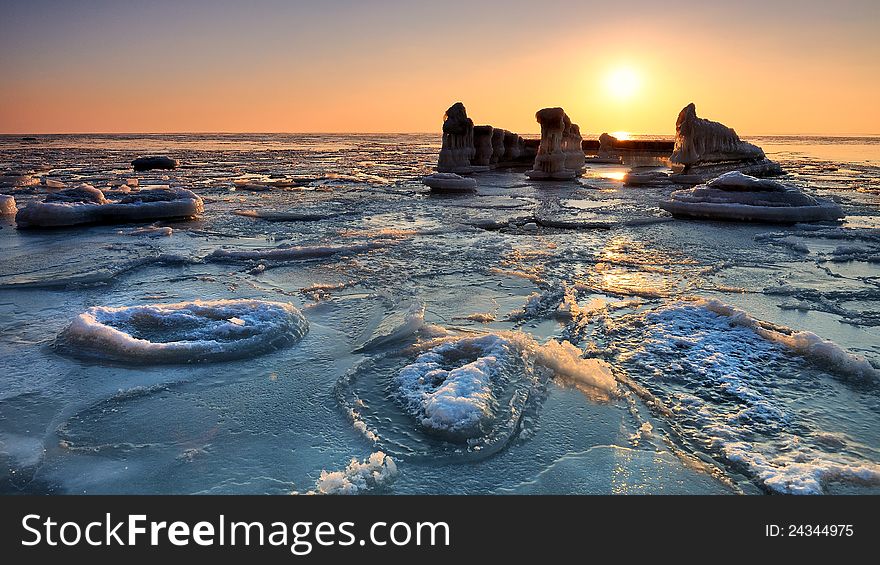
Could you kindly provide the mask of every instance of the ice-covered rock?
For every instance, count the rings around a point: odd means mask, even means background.
[[[795,187],[774,181],[755,178],[732,170],[705,184],[673,192],[668,200],[660,203],[660,207],[676,216],[693,218],[788,223],[834,220],[842,218],[844,214],[838,205],[830,201],[818,199],[804,193]]]
[[[437,168],[438,172],[466,173],[473,171],[471,161],[475,154],[473,134],[474,125],[472,120],[467,117],[466,109],[461,102],[457,102],[447,110],[444,117],[442,143]]]
[[[670,159],[673,164],[682,168],[684,173],[695,174],[705,167],[705,176],[716,176],[724,172],[735,170],[759,176],[768,176],[781,174],[782,170],[777,164],[767,159],[762,149],[750,143],[742,141],[733,129],[720,123],[697,117],[695,106],[692,102],[680,112],[676,122],[676,132],[674,149]]]
[[[599,148],[596,155],[585,159],[587,162],[601,164],[618,164],[622,163],[622,158],[618,155],[614,155],[614,145],[617,140],[615,137],[607,133],[602,133],[599,137]]]
[[[536,114],[536,119],[541,125],[541,140],[532,170],[525,173],[528,177],[534,180],[556,180],[573,179],[576,175],[575,171],[565,168],[566,156],[562,146],[564,133],[566,126],[570,122],[562,107],[540,109]]]
[[[202,199],[191,191],[183,189],[153,189],[115,195],[110,199],[100,190],[88,184],[84,184],[77,187],[48,194],[43,202],[32,202],[17,212],[16,221],[19,228],[44,228],[61,227],[93,223],[129,223],[133,222],[192,218],[202,213],[204,208]]]
[[[495,128],[492,133],[491,143],[492,145],[492,154],[490,160],[490,165],[495,166],[501,161],[505,151],[504,141],[507,133],[507,131],[499,128]]]
[[[147,156],[134,159],[131,164],[135,171],[144,171],[154,169],[176,169],[179,165],[179,161],[175,159],[165,156]]]
[[[488,170],[493,154],[492,140],[494,129],[491,125],[473,126],[473,138],[475,154],[472,160],[473,166],[483,170]]]
[[[4,195],[0,194],[0,216],[5,216],[12,215],[16,214],[17,210],[16,203],[14,197],[10,195]]]
[[[571,123],[565,135],[564,142],[564,147],[566,156],[565,161],[565,167],[576,172],[577,175],[582,174],[585,163],[585,154],[582,145],[583,139],[578,125]]]
[[[514,132],[505,131],[504,136],[504,153],[501,158],[501,163],[509,163],[514,162],[521,156],[522,138]]]
[[[58,337],[55,345],[61,352],[76,356],[127,363],[173,364],[209,361],[223,361],[259,355],[290,345],[300,340],[308,332],[308,323],[300,311],[291,304],[256,300],[220,300],[120,307],[93,307],[78,316]]]
[[[472,191],[476,190],[476,181],[471,178],[466,178],[454,173],[436,173],[422,177],[422,183],[436,191],[448,191],[453,192]]]

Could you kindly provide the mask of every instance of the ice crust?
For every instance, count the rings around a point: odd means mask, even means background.
[[[533,373],[536,365],[561,378],[610,393],[617,392],[616,381],[608,365],[600,360],[581,358],[581,351],[569,343],[559,343],[552,340],[542,346],[529,336],[519,332],[510,332],[503,334],[491,334],[450,340],[422,354],[399,372],[395,381],[403,406],[426,430],[460,441],[488,435],[491,430],[503,391],[508,383],[520,375]]]
[[[344,470],[330,472],[322,470],[313,493],[317,494],[354,495],[377,489],[386,487],[394,481],[399,473],[397,465],[392,458],[381,451],[377,451],[361,462],[353,458]]]
[[[255,356],[298,342],[308,332],[308,323],[300,311],[289,303],[254,300],[218,300],[121,307],[93,307],[78,316],[56,339],[56,348],[71,355],[127,363],[167,364],[230,360]]]
[[[668,200],[660,203],[660,207],[674,215],[693,218],[790,223],[835,220],[843,217],[843,213],[839,206],[831,202],[814,198],[793,187],[775,181],[758,179],[733,170],[705,184],[689,189],[674,191]]]
[[[16,221],[18,228],[49,228],[98,223],[127,223],[158,220],[182,219],[195,217],[205,211],[202,199],[191,191],[184,189],[165,190],[161,189],[141,190],[108,199],[103,191],[85,183],[76,188],[50,193],[43,202],[32,202],[17,212]]]

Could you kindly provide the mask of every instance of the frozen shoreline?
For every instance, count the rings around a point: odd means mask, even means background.
[[[0,414],[17,414],[0,426],[0,461],[17,472],[0,477],[3,492],[345,492],[380,486],[390,493],[551,492],[802,492],[876,492],[878,425],[873,412],[878,392],[871,382],[880,358],[878,266],[880,218],[873,189],[880,180],[880,163],[822,160],[830,145],[792,139],[760,145],[791,173],[785,182],[839,204],[847,215],[842,224],[776,226],[673,221],[656,207],[676,186],[624,187],[621,178],[630,166],[592,163],[578,182],[535,186],[514,169],[482,173],[472,195],[433,195],[418,180],[429,173],[439,144],[435,136],[405,136],[233,136],[215,148],[209,138],[54,138],[22,148],[0,137],[1,160],[34,170],[38,184],[0,188],[14,195],[19,209],[45,194],[48,179],[72,187],[84,181],[106,191],[134,177],[127,163],[137,154],[173,154],[185,167],[136,173],[139,187],[181,186],[205,200],[203,217],[170,225],[94,226],[51,232],[17,231],[10,220],[0,220],[0,309],[4,314],[0,352],[4,360]],[[542,378],[522,404],[506,402],[524,387],[489,387],[496,399],[523,410],[503,415],[505,440],[480,453],[422,429],[394,396],[394,377],[424,354],[430,340],[506,334],[519,331],[542,346],[554,342],[558,372],[586,356],[601,383],[606,366],[621,388],[610,395],[576,378]],[[75,317],[94,308],[146,310],[160,304],[229,300],[292,303],[309,322],[309,335],[294,345],[240,360],[162,366],[68,357],[47,346]],[[772,363],[760,364],[730,338],[771,354]],[[452,348],[443,354],[446,372],[468,364]],[[241,328],[231,315],[198,327]],[[605,475],[614,461],[625,467],[630,481]],[[149,339],[197,331],[181,323]],[[269,190],[240,190],[242,178]],[[710,308],[680,309],[700,297]],[[705,377],[699,359],[719,369]],[[389,455],[398,466],[392,471],[377,452]]]

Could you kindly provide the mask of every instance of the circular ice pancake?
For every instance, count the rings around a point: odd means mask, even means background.
[[[287,303],[253,300],[220,300],[119,307],[94,307],[81,314],[57,337],[56,346],[62,352],[76,356],[128,363],[182,363],[222,361],[255,356],[290,345],[300,340],[308,332],[308,322],[298,309]]]

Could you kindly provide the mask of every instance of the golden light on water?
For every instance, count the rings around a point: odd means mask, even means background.
[[[619,140],[627,140],[631,139],[631,133],[626,131],[616,131],[611,133],[612,136]]]

